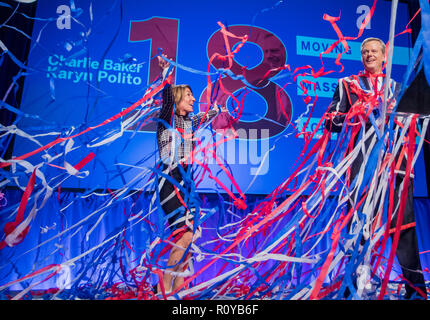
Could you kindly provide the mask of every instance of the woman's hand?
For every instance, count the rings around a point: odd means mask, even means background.
[[[171,78],[168,77],[173,73],[173,70],[175,69],[171,68],[169,74],[167,74],[168,71],[170,66],[170,62],[164,59],[163,58],[169,59],[166,54],[162,54],[163,57],[159,56],[157,56],[158,62],[159,68],[160,66],[161,71],[160,75],[162,79],[167,79],[170,84]]]
[[[213,110],[217,111],[217,113],[222,112],[228,112],[227,108],[225,106],[221,105],[221,109],[218,105],[216,101],[214,103]]]
[[[218,114],[219,112],[219,108],[216,102],[215,102],[213,106],[213,110],[217,112]]]
[[[171,62],[167,61],[160,56],[157,56],[159,67],[161,68],[162,72],[162,73],[169,68]],[[163,57],[167,59],[169,59],[166,54],[162,54]]]

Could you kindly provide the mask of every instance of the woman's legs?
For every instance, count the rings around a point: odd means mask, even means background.
[[[167,292],[174,291],[182,285],[184,281],[184,277],[180,277],[170,274],[177,272],[183,272],[187,263],[187,258],[180,264],[177,263],[182,259],[185,252],[191,243],[193,236],[190,226],[193,218],[191,213],[187,209],[185,213],[178,212],[168,218],[169,226],[172,230],[178,230],[185,227],[185,231],[172,247],[169,256],[167,267],[168,272],[164,272],[163,279],[164,290]],[[166,215],[167,215],[183,207],[183,203],[179,200],[179,196],[184,201],[185,196],[182,190],[175,190],[175,186],[169,181],[167,179],[161,178],[159,184],[161,184],[160,193],[160,200],[162,208]],[[180,185],[182,182],[182,176],[180,171],[177,167],[170,172],[171,177],[175,179]],[[178,219],[182,219],[185,214],[185,221],[178,222]],[[162,291],[159,283],[157,287],[158,292]],[[182,168],[187,171],[188,167]],[[175,267],[168,268],[173,265]]]
[[[182,272],[184,269],[184,267],[187,263],[186,258],[182,263],[178,264],[178,263],[182,258],[186,250],[191,243],[193,235],[191,231],[186,231],[182,236],[171,249],[169,257],[167,266],[176,266],[168,269],[172,272],[165,272],[164,271],[163,279],[163,283],[165,292],[174,291],[182,285],[185,279],[182,277],[175,276],[170,273],[173,272]],[[158,284],[158,290],[160,293],[161,289]],[[173,286],[171,285],[173,281]]]

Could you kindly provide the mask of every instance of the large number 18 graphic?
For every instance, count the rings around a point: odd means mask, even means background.
[[[228,27],[230,32],[237,35],[243,35],[248,34],[248,42],[254,43],[261,48],[263,55],[261,63],[249,69],[244,68],[235,60],[230,70],[236,75],[243,75],[246,81],[224,76],[221,81],[225,90],[235,95],[240,95],[243,90],[251,90],[261,96],[267,105],[254,106],[253,110],[266,110],[266,112],[259,112],[259,119],[252,121],[240,121],[235,125],[235,129],[243,129],[247,130],[254,129],[259,133],[263,129],[268,129],[270,137],[276,136],[285,130],[289,123],[292,113],[291,101],[284,89],[270,80],[286,62],[286,50],[281,40],[269,31],[253,26],[237,25]],[[151,40],[151,58],[158,54],[158,48],[162,48],[169,58],[177,62],[177,52],[179,20],[159,17],[155,17],[142,21],[132,21],[130,25],[130,41],[135,42]],[[216,53],[226,55],[223,34],[219,31],[213,34],[208,41],[207,52],[209,57]],[[159,69],[155,58],[150,63],[148,83],[152,82],[159,74]],[[219,90],[216,99],[219,104],[227,104],[229,95]],[[201,110],[207,106],[206,88],[201,95]],[[222,60],[214,60],[212,65],[216,68],[224,68]],[[240,40],[229,37],[229,44],[232,49]],[[156,127],[152,125],[139,129],[145,131],[153,131]],[[247,109],[245,97],[245,111]]]

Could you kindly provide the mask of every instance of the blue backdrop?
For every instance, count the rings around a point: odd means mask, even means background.
[[[247,193],[248,210],[238,210],[227,200],[223,203],[213,191],[221,191],[211,179],[205,177],[199,185],[199,191],[207,192],[202,201],[202,210],[217,212],[203,223],[204,233],[198,244],[206,243],[219,238],[218,229],[244,219],[263,199],[287,178],[304,145],[303,135],[296,135],[302,130],[304,122],[310,116],[308,131],[314,128],[329,105],[338,78],[362,71],[359,46],[362,38],[372,36],[387,40],[391,1],[378,1],[373,19],[360,39],[348,42],[351,50],[342,55],[343,70],[334,63],[338,53],[344,51],[341,46],[320,59],[320,53],[338,39],[330,23],[322,19],[324,14],[339,17],[337,24],[345,36],[357,36],[360,24],[372,6],[373,1],[246,1],[167,1],[159,2],[106,0],[96,2],[78,1],[41,0],[38,5],[21,106],[21,111],[30,116],[18,118],[17,127],[37,138],[38,143],[23,136],[16,136],[13,154],[18,157],[60,137],[80,132],[117,114],[140,99],[148,86],[159,74],[155,57],[161,48],[177,65],[174,76],[175,83],[189,83],[199,101],[194,112],[206,107],[205,93],[209,60],[214,52],[226,53],[218,21],[237,36],[249,35],[249,40],[234,58],[233,72],[237,75],[242,66],[247,66],[244,81],[224,78],[226,86],[239,98],[245,101],[240,126],[240,137],[216,150],[226,161],[241,190]],[[69,287],[73,281],[102,287],[108,277],[109,284],[131,276],[119,268],[122,261],[134,267],[145,253],[154,235],[144,215],[154,194],[142,192],[122,194],[117,198],[109,192],[131,183],[132,188],[146,191],[152,187],[142,188],[148,179],[133,180],[145,167],[152,168],[158,159],[153,122],[136,123],[131,127],[122,127],[126,119],[122,118],[74,139],[74,144],[64,143],[25,159],[34,165],[59,155],[58,160],[49,164],[77,163],[91,151],[96,156],[85,168],[89,176],[71,176],[64,180],[36,216],[24,241],[12,247],[3,247],[0,270],[1,286],[47,266],[73,260],[74,264],[62,270],[62,275],[43,282],[35,288]],[[428,274],[430,242],[427,235],[429,200],[418,198],[427,195],[423,160],[420,156],[415,168],[415,205],[419,245],[426,278]],[[270,73],[269,80],[260,82],[267,71],[288,64],[292,70],[309,65],[316,71],[322,67],[333,72],[317,79],[304,78],[316,82],[316,92],[306,84],[310,98],[318,97],[313,114],[309,115],[310,104],[305,102],[299,83],[303,78],[294,79],[289,69]],[[396,36],[392,77],[401,81],[409,60],[409,35]],[[3,222],[10,220],[21,199],[22,192],[9,189],[4,192],[9,205],[0,212]],[[51,185],[61,182],[63,169],[43,166],[43,174]],[[408,21],[407,6],[400,2],[397,17],[396,33],[403,31]],[[272,240],[259,233],[243,254],[251,254],[263,244]],[[196,283],[209,279],[219,272],[225,261],[221,261],[195,279]],[[315,248],[316,252],[326,253],[332,239],[328,233]],[[28,172],[15,172],[13,183],[24,187],[28,181]],[[210,164],[229,190],[233,183],[226,175],[219,173],[219,165]],[[219,100],[233,113],[234,104],[232,99],[220,96]],[[25,280],[10,289],[17,290],[28,287],[33,280]],[[217,64],[209,68],[211,82],[215,80],[216,69],[224,66]],[[66,188],[85,188],[84,192],[63,191]],[[195,270],[207,263],[205,259],[196,262]],[[93,144],[111,138],[110,142],[97,146]],[[391,280],[400,272],[396,264]],[[285,226],[281,224],[274,227],[274,234]],[[126,239],[129,245],[128,250],[123,248]],[[328,206],[338,200],[328,199]],[[106,188],[105,193],[92,191]],[[151,276],[152,283],[156,282],[155,274]],[[283,101],[283,109],[276,103]],[[319,221],[321,226],[329,222]]]
[[[320,54],[338,38],[330,23],[322,19],[324,14],[339,17],[338,25],[344,36],[357,36],[359,27],[374,1],[309,1],[305,2],[245,1],[219,1],[215,4],[202,1],[124,2],[110,0],[101,2],[74,1],[66,5],[61,1],[39,1],[33,34],[21,110],[39,117],[20,119],[19,126],[27,132],[35,134],[51,130],[59,134],[76,133],[90,126],[98,124],[139,100],[147,87],[159,73],[156,59],[151,59],[159,52],[159,48],[178,64],[175,75],[175,83],[189,83],[201,105],[195,104],[195,113],[205,106],[208,60],[214,52],[226,54],[218,20],[237,36],[249,35],[248,41],[235,58],[234,73],[244,65],[250,70],[245,74],[246,81],[232,81],[229,89],[237,96],[244,99],[244,108],[240,124],[240,138],[220,146],[217,152],[226,159],[241,190],[249,193],[268,194],[285,179],[304,146],[303,135],[296,136],[308,118],[311,103],[305,104],[299,84],[303,77],[294,80],[289,69],[269,74],[270,80],[253,88],[269,69],[288,64],[292,69],[309,65],[316,71],[324,64],[325,70],[335,71],[314,81],[318,87],[315,93],[311,85],[305,83],[310,96],[318,99],[306,131],[313,129],[330,102],[338,78],[362,71],[359,46],[364,37],[375,36],[387,41],[391,2],[378,1],[373,19],[359,40],[349,41],[350,51],[342,55],[343,72],[334,62],[338,54],[344,50],[341,45],[320,60]],[[97,148],[89,148],[94,143],[120,130],[123,118],[77,138],[74,144],[80,146],[67,154],[65,160],[72,164],[77,163],[92,150],[96,155],[86,179],[70,178],[62,183],[62,188],[120,188],[137,174],[130,166],[153,167],[157,158],[154,123],[126,128],[121,138]],[[401,82],[409,57],[410,38],[407,34],[396,38],[392,77]],[[425,171],[421,156],[416,166],[415,196],[426,196]],[[407,5],[400,2],[397,16],[396,33],[403,31],[408,21]],[[38,145],[17,137],[14,152],[15,156],[34,150]],[[210,179],[204,179],[198,187],[210,193],[217,185]],[[276,90],[280,91],[286,114],[291,119],[289,123],[277,101]],[[219,174],[220,180],[230,188],[231,182],[227,175]],[[31,163],[42,162],[41,153],[30,158]],[[224,98],[227,107],[232,111],[233,100]],[[53,137],[40,138],[41,144],[52,141]],[[215,163],[209,166],[216,172],[219,168]],[[65,149],[58,145],[58,154]],[[208,71],[216,73],[212,65]]]

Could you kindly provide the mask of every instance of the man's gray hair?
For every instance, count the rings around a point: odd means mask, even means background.
[[[367,42],[374,41],[379,42],[382,52],[385,56],[385,43],[381,39],[373,37],[369,37],[369,38],[364,39],[361,45],[361,53],[362,51],[364,46]]]

